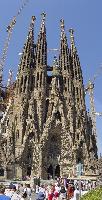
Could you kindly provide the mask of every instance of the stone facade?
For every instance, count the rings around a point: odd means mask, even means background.
[[[48,52],[46,36],[45,17],[45,12],[42,16],[40,31],[38,35],[38,39],[36,43],[34,41],[34,29],[35,17],[32,18],[26,42],[24,46],[14,87],[12,97],[10,97],[7,107],[1,121],[1,131],[0,160],[1,170],[4,169],[5,177],[10,178],[18,177],[20,178],[27,175],[39,176],[45,179],[50,175],[54,176],[71,176],[75,175],[76,166],[80,161],[83,165],[83,170],[84,174],[90,174],[95,173],[95,165],[93,165],[93,161],[97,160],[97,153],[96,136],[92,134],[92,122],[90,117],[86,110],[85,101],[85,96],[82,72],[78,55],[74,39],[73,30],[70,28],[70,49],[68,46],[64,24],[64,20],[60,20],[61,26],[59,57],[55,57],[52,66],[47,65],[47,54]]]

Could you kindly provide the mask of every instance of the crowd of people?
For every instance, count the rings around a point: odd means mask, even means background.
[[[63,179],[63,181],[61,181],[59,180],[52,184],[48,184],[32,185],[32,186],[29,184],[22,185],[24,184],[18,184],[18,187],[13,184],[11,184],[7,187],[5,189],[4,185],[0,185],[0,200],[76,200],[76,194],[79,194],[79,183],[76,179],[76,181],[68,181],[67,179]],[[83,194],[87,192],[87,191],[95,188],[96,186],[96,182],[82,181],[81,180],[80,188],[81,186],[80,190],[82,193]]]

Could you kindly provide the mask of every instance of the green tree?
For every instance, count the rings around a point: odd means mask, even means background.
[[[98,188],[94,190],[89,191],[89,192],[81,197],[81,200],[102,200],[102,187],[100,188]]]

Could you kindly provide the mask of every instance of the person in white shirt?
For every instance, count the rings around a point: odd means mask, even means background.
[[[25,190],[24,188],[24,192],[28,193],[27,194],[28,199],[30,200],[31,198],[31,191],[30,184],[27,184]]]
[[[6,188],[5,191],[5,195],[10,197],[11,199],[12,193],[12,192],[10,188]]]
[[[17,194],[16,190],[16,186],[15,185],[11,185],[10,187],[11,191],[11,200],[21,200],[21,196]]]
[[[43,185],[42,184],[39,188],[39,192],[42,192],[45,196],[45,189]]]
[[[79,197],[79,189],[77,187],[74,192],[74,196],[69,200],[76,200],[76,196],[78,195]]]
[[[55,191],[59,193],[60,193],[61,188],[57,182],[55,185]]]

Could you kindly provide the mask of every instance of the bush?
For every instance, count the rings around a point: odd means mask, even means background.
[[[102,200],[102,187],[100,188],[98,188],[94,190],[89,191],[89,192],[81,197],[81,200]]]

